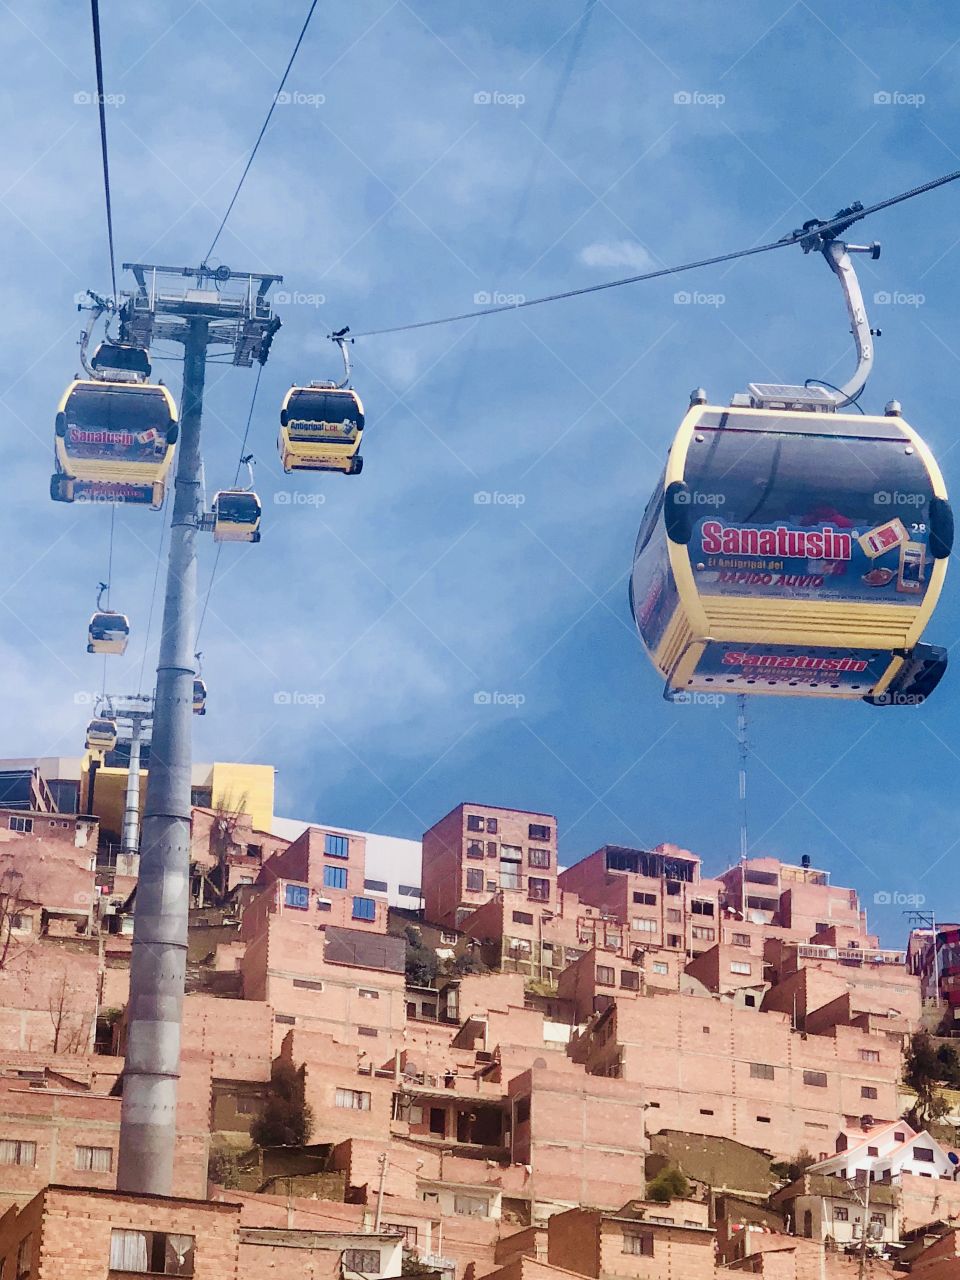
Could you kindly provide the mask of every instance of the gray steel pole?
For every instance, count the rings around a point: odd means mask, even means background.
[[[132,718],[132,729],[121,839],[121,851],[126,854],[137,854],[139,847],[140,783],[140,766],[142,718],[135,714]]]
[[[209,325],[206,319],[192,318],[184,338],[183,398],[169,557],[153,719],[151,758],[143,823],[132,954],[117,1179],[118,1191],[170,1195],[172,1188],[188,921],[192,750],[192,718],[197,565],[196,544],[201,502],[200,429]]]

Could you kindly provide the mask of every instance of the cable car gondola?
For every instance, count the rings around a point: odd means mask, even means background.
[[[179,428],[175,402],[167,386],[121,381],[76,379],[69,385],[58,406],[56,417],[55,463],[56,471],[51,480],[51,498],[64,502],[104,500],[161,507]]]
[[[92,369],[105,378],[114,378],[118,380],[144,380],[150,376],[151,366],[148,352],[143,348],[132,343],[105,339],[96,349],[90,362]]]
[[[821,250],[843,286],[859,355],[857,372],[844,388],[753,384],[728,407],[709,405],[703,392],[695,392],[639,529],[630,584],[631,609],[642,641],[665,682],[664,696],[671,700],[699,693],[747,693],[865,700],[874,705],[920,704],[938,684],[947,665],[946,649],[920,642],[942,588],[953,539],[953,520],[941,471],[930,451],[892,400],[881,417],[845,412],[863,389],[872,359],[871,334],[848,251],[865,251],[819,234],[810,223],[807,247]]]
[[[118,736],[116,722],[106,716],[98,715],[89,722],[86,732],[86,750],[106,753],[115,750]]]
[[[364,427],[363,406],[357,393],[349,387],[350,367],[345,329],[330,336],[339,346],[343,358],[345,375],[341,383],[315,382],[307,386],[294,385],[287,393],[281,407],[278,449],[285,472],[305,470],[341,472],[347,474],[360,474],[364,462],[359,453]]]
[[[252,455],[248,455],[240,460],[247,465],[250,477],[250,486],[246,489],[235,488],[218,492],[213,499],[212,514],[212,531],[215,542],[260,542],[260,526],[263,505],[253,489]]]
[[[198,652],[195,656],[197,663],[197,670],[193,683],[193,713],[202,716],[206,714],[207,686],[202,677],[201,662],[202,654]]]
[[[121,655],[126,651],[130,630],[128,617],[118,612],[101,608],[102,598],[108,584],[100,583],[98,592],[97,607],[88,625],[87,653]]]

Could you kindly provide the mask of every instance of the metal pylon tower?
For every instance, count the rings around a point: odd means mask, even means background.
[[[167,1195],[172,1191],[189,902],[193,689],[196,621],[197,534],[203,526],[201,428],[207,349],[214,344],[233,348],[233,364],[248,367],[256,358],[264,362],[278,324],[266,294],[279,275],[206,268],[124,264],[136,279],[136,290],[124,293],[120,314],[122,338],[147,348],[157,338],[181,343],[184,354],[180,434],[155,697],[150,766],[142,827],[132,949],[117,1181],[119,1191]]]

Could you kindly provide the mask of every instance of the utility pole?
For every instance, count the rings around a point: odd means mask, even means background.
[[[378,1163],[380,1167],[374,1227],[374,1232],[379,1233],[381,1229],[383,1200],[385,1187],[385,1183],[389,1161],[386,1153],[382,1153],[378,1158]]]
[[[234,365],[250,365],[255,354],[264,362],[275,327],[265,292],[278,277],[245,273],[240,293],[223,289],[233,275],[228,268],[176,268],[123,264],[134,273],[138,287],[121,308],[121,335],[147,349],[155,336],[180,342],[184,347],[183,392],[165,596],[153,712],[153,731],[136,897],[116,1188],[125,1192],[169,1195],[172,1190],[189,904],[193,693],[197,582],[197,535],[203,523],[202,496],[201,429],[207,348],[216,342],[234,347]],[[192,285],[165,286],[169,277],[193,278]]]

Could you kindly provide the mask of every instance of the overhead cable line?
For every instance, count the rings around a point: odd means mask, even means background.
[[[239,181],[212,242],[203,259],[204,264],[208,261],[222,233],[247,176],[275,109],[318,2],[318,0],[312,0],[301,30],[269,109]]]
[[[238,484],[240,472],[243,462],[262,373],[264,365],[260,364],[258,368],[236,469],[234,481],[234,485]],[[218,545],[196,633],[195,646],[199,646],[200,638],[211,595],[215,582],[223,544]]]
[[[97,98],[99,118],[108,243],[112,286],[114,303],[118,303],[111,196],[106,125],[104,80],[103,72],[99,6],[98,0],[91,0],[91,5],[96,73]]]
[[[356,339],[422,329],[536,306],[716,265],[800,243],[811,235],[809,229],[799,229],[776,241],[660,269],[512,303],[499,304],[428,320],[354,333]],[[816,234],[829,236],[831,232],[843,229],[872,214],[923,194],[960,178],[958,170],[864,208],[855,206],[830,220],[815,223]]]

